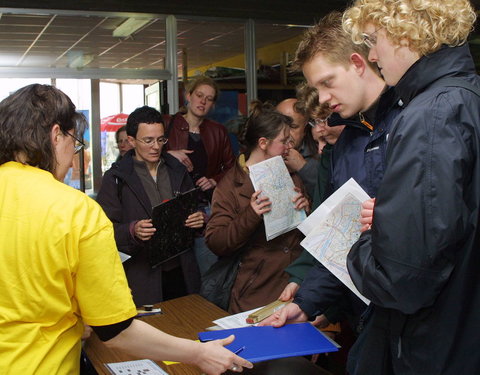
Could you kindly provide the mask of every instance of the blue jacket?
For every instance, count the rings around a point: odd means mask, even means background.
[[[370,131],[358,118],[343,120],[338,117],[333,118],[334,123],[347,125],[333,148],[332,167],[332,175],[330,193],[336,190],[346,182],[352,176],[370,196],[374,197],[381,183],[386,163],[386,151],[389,131],[393,120],[398,110],[395,94],[392,89],[388,89],[381,96],[375,105],[370,108],[365,115],[368,122],[374,126],[374,130]],[[337,278],[320,263],[316,262],[305,278],[294,300],[307,315],[312,318],[323,313],[333,304],[341,303],[342,308],[349,318],[352,325],[355,329],[361,316],[367,306],[343,285]]]
[[[365,232],[349,253],[347,265],[353,281],[361,293],[372,301],[373,313],[352,351],[358,357],[349,373],[374,375],[387,374],[478,374],[480,370],[480,353],[477,349],[480,332],[480,271],[480,97],[465,88],[442,86],[440,80],[449,77],[458,77],[480,89],[480,82],[467,44],[457,47],[444,47],[432,54],[422,57],[408,70],[395,87],[403,105],[390,130],[384,178],[377,195],[372,230]]]

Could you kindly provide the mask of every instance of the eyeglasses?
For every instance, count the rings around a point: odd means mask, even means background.
[[[312,128],[315,128],[317,126],[323,125],[327,125],[328,124],[328,120],[330,116],[327,117],[322,119],[320,118],[314,119],[310,119],[308,123]]]
[[[148,138],[140,139],[134,138],[138,141],[150,147],[152,147],[156,144],[160,145],[164,145],[168,142],[168,138],[164,137],[160,137],[156,139],[154,138]]]
[[[62,131],[63,134],[68,135],[74,139],[75,141],[74,150],[74,154],[76,154],[78,153],[86,146],[85,143],[72,134],[66,131]]]
[[[215,101],[214,97],[207,95],[199,91],[195,91],[194,93],[198,98],[199,100],[203,100],[205,97],[205,100],[211,103],[213,103]]]
[[[377,29],[373,32],[370,34],[366,33],[362,33],[363,41],[363,43],[370,49],[377,45],[377,35],[376,37],[377,32],[383,28],[382,26],[381,28]]]

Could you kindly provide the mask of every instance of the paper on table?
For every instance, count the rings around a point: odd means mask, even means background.
[[[239,328],[243,327],[252,326],[253,324],[246,323],[246,319],[250,314],[263,308],[264,306],[257,308],[244,312],[218,319],[212,322],[219,326],[223,329],[228,329]]]
[[[306,236],[300,244],[363,301],[368,305],[370,301],[361,294],[353,283],[348,272],[346,263],[348,254],[352,245],[359,239],[361,226],[359,221],[362,202],[371,198],[352,177],[326,200],[298,227]]]
[[[150,360],[136,360],[134,361],[129,361],[114,363],[110,363],[104,364],[110,372],[115,375],[131,374],[141,374],[146,373],[150,375],[169,375],[161,368],[154,362]]]
[[[297,194],[294,190],[294,185],[286,166],[281,156],[276,156],[253,165],[249,167],[249,175],[255,190],[262,190],[262,194],[268,197],[272,203],[271,207],[271,211],[263,215],[267,241],[272,239],[295,228],[305,219],[306,215],[304,210],[299,211],[295,209],[292,200]]]

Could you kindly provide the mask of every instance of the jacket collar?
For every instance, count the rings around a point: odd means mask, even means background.
[[[395,90],[404,106],[407,105],[410,101],[434,82],[439,79],[448,76],[461,76],[470,73],[475,74],[475,67],[469,50],[468,43],[457,47],[442,46],[439,50],[431,54],[422,57],[411,66],[397,84]]]

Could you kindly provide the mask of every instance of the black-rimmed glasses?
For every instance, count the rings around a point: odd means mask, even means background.
[[[75,141],[74,150],[74,154],[76,154],[78,153],[86,146],[84,142],[72,134],[68,132],[64,131],[62,131],[63,133],[72,137]]]

